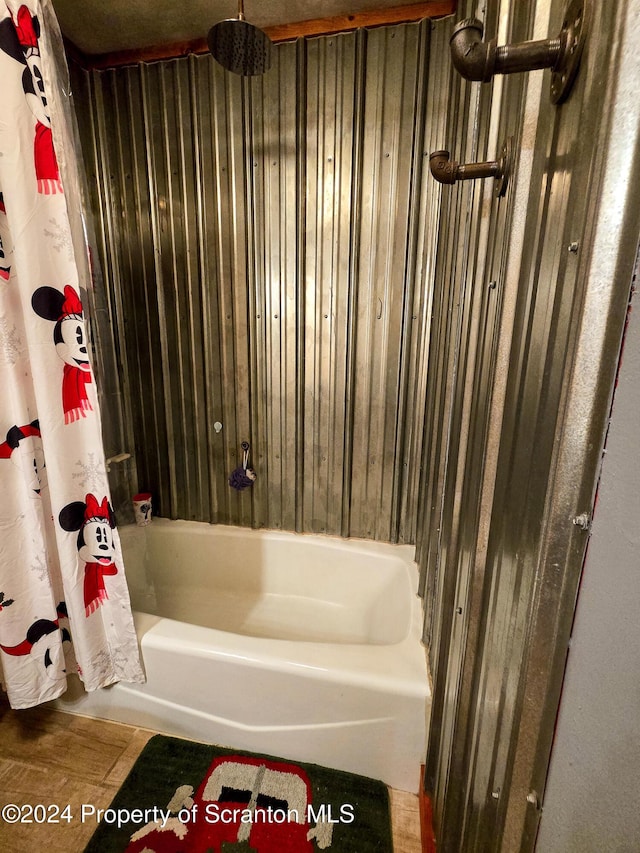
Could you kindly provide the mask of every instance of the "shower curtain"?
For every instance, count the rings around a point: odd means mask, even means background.
[[[54,698],[66,691],[68,673],[77,673],[88,691],[119,681],[144,681],[106,473],[97,398],[85,323],[86,292],[91,285],[88,265],[76,261],[70,222],[77,214],[62,182],[59,163],[65,160],[64,179],[75,159],[72,151],[55,150],[54,141],[72,139],[64,109],[57,108],[62,91],[53,51],[61,41],[49,0],[0,0],[0,676],[13,708],[26,708]]]

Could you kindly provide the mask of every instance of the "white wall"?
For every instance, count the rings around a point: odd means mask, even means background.
[[[640,849],[640,296],[636,295],[625,344],[618,387],[616,392],[592,531],[579,597],[536,853],[637,853]]]

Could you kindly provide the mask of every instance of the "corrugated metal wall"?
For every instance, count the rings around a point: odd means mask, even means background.
[[[439,852],[453,853],[533,850],[565,661],[621,341],[640,226],[636,191],[639,165],[637,121],[622,123],[633,97],[622,49],[635,1],[616,4],[590,4],[590,33],[580,73],[569,99],[559,107],[549,103],[550,71],[496,78],[491,84],[468,83],[453,75],[447,125],[435,148],[450,148],[454,161],[494,160],[506,135],[514,135],[516,170],[505,199],[495,199],[491,180],[444,189],[436,257],[423,466],[425,473],[419,509],[418,546],[434,692],[425,782],[434,804]],[[558,35],[566,5],[562,0],[461,2],[457,20],[476,14],[484,20],[487,40],[497,35],[499,44]],[[437,23],[432,42],[448,37],[452,22]]]
[[[439,193],[428,175],[425,139],[430,22],[424,22],[277,45],[273,69],[264,77],[247,80],[225,73],[208,55],[100,72],[75,72],[75,97],[102,241],[101,252],[125,393],[129,400],[140,488],[152,490],[158,512],[164,516],[414,542],[421,439],[424,413],[430,265]],[[239,494],[228,487],[227,476],[241,462],[241,441],[249,440],[258,479],[250,491]]]
[[[530,851],[533,847],[573,611],[588,534],[574,519],[589,518],[638,236],[638,208],[630,203],[628,175],[619,173],[613,134],[626,112],[612,113],[626,21],[635,0],[618,4],[591,4],[591,32],[577,84],[560,108],[549,103],[549,71],[498,78],[488,85],[465,83],[452,70],[447,48],[452,21],[395,27],[281,45],[271,74],[251,83],[227,76],[206,56],[76,76],[76,90],[98,215],[109,304],[141,486],[152,488],[161,514],[243,524],[417,542],[434,689],[425,784],[434,801],[440,851]],[[465,0],[456,18],[478,14],[501,44],[558,34],[564,10],[561,0],[523,4],[510,0]],[[489,180],[442,188],[428,175],[428,152],[446,147],[462,163],[495,158],[506,136],[514,136],[515,167],[508,194],[498,201]],[[226,484],[244,438],[252,442],[259,478],[249,494],[236,495]],[[638,180],[635,139],[621,159]],[[618,222],[627,242],[607,232],[607,219]]]

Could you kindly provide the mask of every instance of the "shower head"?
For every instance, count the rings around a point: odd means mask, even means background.
[[[243,76],[252,76],[264,74],[271,67],[271,41],[263,31],[245,20],[243,5],[243,0],[238,0],[238,18],[224,20],[214,25],[210,30],[207,38],[209,49],[214,58],[227,70]]]

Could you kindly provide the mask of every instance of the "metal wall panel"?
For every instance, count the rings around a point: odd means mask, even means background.
[[[277,45],[273,70],[261,78],[243,79],[225,73],[208,55],[87,74],[77,85],[81,127],[95,187],[93,203],[106,237],[101,245],[114,325],[118,331],[123,383],[129,391],[140,487],[152,490],[160,515],[408,542],[414,540],[426,384],[424,362],[429,323],[424,308],[430,297],[428,254],[438,209],[431,183],[426,178],[425,133],[430,25],[429,21]],[[241,441],[249,440],[258,477],[252,489],[239,494],[229,488],[226,477],[240,463]]]
[[[281,45],[271,75],[249,82],[230,77],[205,56],[80,76],[81,125],[94,179],[94,204],[104,238],[100,245],[125,397],[131,416],[140,484],[153,490],[163,515],[417,542],[434,691],[426,774],[442,851],[529,851],[533,848],[586,534],[572,519],[590,514],[640,224],[628,188],[638,177],[637,136],[619,151],[610,104],[632,87],[620,68],[636,0],[614,4],[591,4],[591,32],[578,81],[566,105],[549,104],[547,71],[496,79],[489,85],[466,83],[453,73],[447,49],[452,22],[402,26]],[[561,0],[467,2],[461,2],[457,18],[478,14],[501,43],[556,35],[565,8]],[[509,192],[498,201],[491,181],[441,188],[427,174],[428,152],[445,147],[462,163],[494,158],[507,134],[515,139],[516,161]],[[251,440],[259,478],[250,493],[234,494],[225,482],[243,439]],[[621,233],[607,234],[607,204]]]
[[[640,228],[640,214],[633,198],[638,179],[638,110],[634,105],[623,144],[614,128],[631,109],[632,71],[624,72],[632,46],[630,23],[637,14],[637,1],[617,4],[589,3],[590,33],[578,79],[567,102],[555,107],[549,101],[549,71],[515,75],[482,86],[453,79],[445,134],[433,148],[451,148],[453,160],[493,159],[505,135],[515,136],[516,168],[507,196],[499,201],[492,196],[490,183],[444,189],[435,275],[427,384],[427,410],[434,415],[426,421],[418,536],[427,636],[434,681],[433,708],[426,768],[426,788],[433,797],[439,851],[531,851],[534,845],[575,602],[588,534],[580,524],[592,510]],[[458,19],[476,14],[485,20],[487,39],[497,34],[499,44],[557,35],[566,4],[552,0],[526,4],[504,2],[461,4]],[[451,21],[436,26],[450,32]]]
[[[305,235],[302,321],[305,329],[304,361],[306,366],[302,405],[306,414],[300,457],[309,461],[303,486],[304,528],[347,532],[350,528],[348,505],[352,486],[351,477],[345,475],[352,467],[352,451],[348,439],[352,429],[353,370],[354,360],[352,346],[355,324],[355,289],[358,267],[352,239],[358,231],[360,177],[363,171],[361,154],[364,38],[338,36],[308,41],[307,84],[303,104],[307,117],[306,159],[303,165],[304,201],[300,222]],[[342,492],[345,500],[335,501],[332,497]]]

